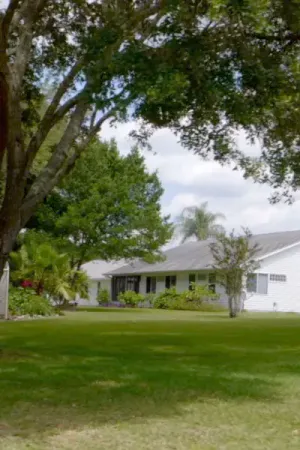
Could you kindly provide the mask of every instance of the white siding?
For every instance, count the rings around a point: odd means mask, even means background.
[[[84,306],[98,306],[97,298],[97,294],[98,282],[102,283],[101,284],[101,288],[104,289],[108,289],[108,290],[111,295],[111,280],[109,279],[104,279],[100,280],[90,280],[89,283],[89,300],[83,299],[79,299],[78,301],[79,305]]]
[[[258,273],[287,275],[287,282],[270,281],[270,276],[268,280],[268,294],[264,295],[253,293],[254,294],[247,293],[247,297],[244,306],[246,310],[259,311],[271,311],[294,312],[300,312],[300,279],[299,275],[300,269],[300,245],[268,258],[262,262],[260,267],[257,271]]]

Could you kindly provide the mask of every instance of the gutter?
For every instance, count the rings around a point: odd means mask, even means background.
[[[292,244],[284,247],[275,251],[268,253],[257,258],[255,258],[259,261],[260,261],[269,257],[274,256],[286,250],[292,249],[300,244],[300,241],[297,242]]]

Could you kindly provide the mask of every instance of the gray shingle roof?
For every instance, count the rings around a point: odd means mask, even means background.
[[[101,280],[107,278],[106,274],[111,271],[113,271],[119,268],[124,266],[126,264],[125,260],[116,261],[112,261],[108,262],[103,260],[96,260],[86,263],[81,266],[81,269],[86,272],[90,279],[97,280]]]
[[[108,273],[111,275],[135,274],[150,273],[171,272],[197,270],[201,270],[206,269],[212,265],[212,258],[209,245],[212,241],[210,238],[209,240],[196,242],[189,242],[164,252],[165,259],[164,261],[151,264],[138,260],[117,269]],[[295,243],[300,242],[300,231],[296,231],[280,232],[256,235],[252,236],[252,241],[259,244],[260,250],[258,254],[260,258],[273,252],[284,248]]]

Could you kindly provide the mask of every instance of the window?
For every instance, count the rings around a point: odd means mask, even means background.
[[[126,290],[130,290],[135,292],[138,293],[139,291],[139,285],[140,277],[134,276],[128,276],[126,280]]]
[[[176,285],[176,276],[174,275],[170,275],[172,276],[166,276],[165,279],[165,285],[166,289],[168,289],[172,287],[175,287]]]
[[[209,284],[215,284],[216,282],[216,274],[214,273],[209,273],[208,280]]]
[[[268,274],[248,274],[247,279],[247,292],[254,293],[263,294],[267,294],[268,292]]]
[[[99,280],[97,283],[97,297],[99,295],[101,288],[101,283]]]
[[[287,280],[287,276],[282,274],[270,274],[270,281],[281,282],[286,282]]]
[[[257,292],[257,274],[248,274],[247,277],[247,292],[251,293],[256,292]]]
[[[214,273],[209,273],[208,278],[208,284],[209,290],[215,293],[216,293],[216,274]]]
[[[192,290],[192,283],[195,283],[196,281],[196,274],[189,274],[189,290]]]
[[[156,293],[156,277],[147,277],[146,280],[146,293]]]

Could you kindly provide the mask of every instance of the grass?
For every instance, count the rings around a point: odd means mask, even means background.
[[[0,323],[0,449],[11,450],[19,449],[100,450],[177,450],[300,449],[300,318],[296,315],[247,315],[232,321],[222,314],[169,311],[150,311],[106,310],[101,313],[85,312],[68,313],[65,317],[52,320]]]

